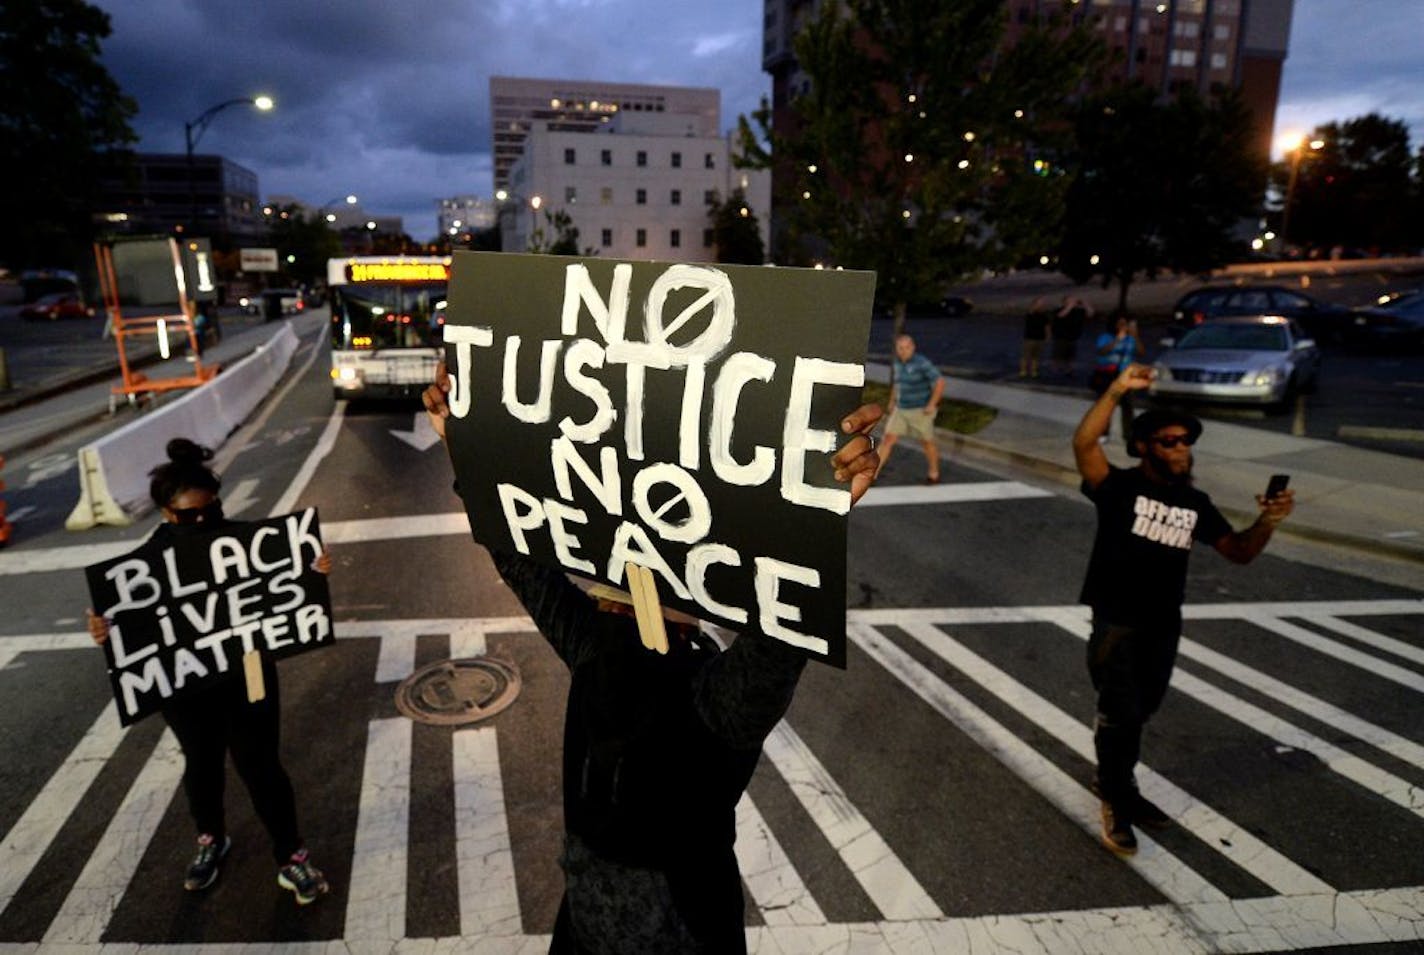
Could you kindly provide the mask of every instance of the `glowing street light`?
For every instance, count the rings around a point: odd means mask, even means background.
[[[186,166],[189,196],[189,220],[188,227],[191,231],[196,226],[196,200],[193,170],[195,148],[199,140],[217,114],[232,106],[242,104],[250,105],[263,112],[271,111],[276,104],[269,95],[261,94],[250,97],[239,97],[220,102],[208,108],[196,118],[185,123]]]
[[[1277,148],[1291,160],[1287,188],[1283,203],[1280,236],[1283,245],[1289,245],[1289,234],[1288,229],[1292,204],[1301,162],[1307,146],[1311,151],[1318,151],[1325,146],[1324,140],[1318,139],[1307,140],[1304,134],[1294,131],[1289,131],[1280,135],[1276,141]]]

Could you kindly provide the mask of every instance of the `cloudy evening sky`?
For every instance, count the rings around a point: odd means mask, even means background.
[[[369,213],[404,216],[407,233],[423,241],[435,233],[435,200],[459,194],[489,195],[491,184],[488,79],[492,74],[715,87],[721,90],[724,130],[770,90],[760,64],[762,0],[406,0],[284,0],[278,3],[223,3],[216,0],[93,0],[112,17],[113,33],[103,45],[103,59],[119,83],[140,105],[134,125],[143,151],[182,153],[185,123],[225,99],[268,92],[278,108],[267,115],[239,106],[222,112],[203,135],[197,151],[222,154],[257,173],[263,196],[286,193],[315,206],[354,192]],[[1424,34],[1424,3],[1419,0],[1297,0],[1276,128],[1301,129],[1377,111],[1410,125],[1416,150],[1424,141],[1424,71],[1417,43]]]

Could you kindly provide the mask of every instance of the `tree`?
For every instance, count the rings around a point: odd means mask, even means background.
[[[1288,158],[1273,170],[1279,191],[1285,193],[1292,160],[1298,163],[1297,180],[1291,196],[1290,235],[1282,238],[1293,244],[1328,249],[1335,245],[1388,252],[1416,248],[1424,241],[1424,233],[1417,215],[1406,214],[1410,204],[1417,206],[1421,183],[1406,124],[1373,113],[1341,123],[1331,123],[1318,127],[1308,139],[1320,141],[1322,147]]]
[[[273,207],[269,230],[269,237],[277,251],[282,270],[292,282],[310,284],[326,279],[328,259],[342,256],[342,247],[339,238],[321,215],[315,213],[307,214],[300,205]]]
[[[1111,88],[1082,102],[1076,125],[1075,177],[1067,196],[1065,233],[1058,252],[1061,271],[1079,283],[1099,278],[1105,288],[1118,283],[1120,310],[1125,310],[1129,286],[1140,275],[1153,277],[1163,270],[1201,274],[1229,260],[1241,251],[1232,233],[1242,218],[1256,214],[1266,179],[1264,166],[1252,157],[1248,114],[1234,94],[1226,93],[1209,103],[1189,88],[1171,100],[1162,101],[1155,90],[1137,83]]]
[[[844,0],[826,3],[797,36],[793,49],[809,85],[774,129],[768,103],[739,123],[742,152],[750,164],[773,168],[778,196],[776,211],[794,247],[776,251],[795,264],[823,256],[835,264],[878,272],[877,298],[893,307],[897,328],[902,327],[907,303],[937,299],[945,285],[988,268],[1013,264],[1029,251],[1040,252],[1055,234],[1066,179],[1056,161],[1069,128],[1065,104],[1105,57],[1099,39],[1060,16],[1031,22],[1013,46],[1003,45],[1005,8],[998,0]]]
[[[136,114],[136,105],[122,91],[99,60],[100,41],[111,33],[109,15],[82,0],[30,0],[22,3],[5,3],[0,14],[0,164],[7,170],[8,184],[0,201],[0,260],[13,267],[75,265],[88,257],[93,234],[92,205],[106,154],[136,141],[128,120]]]
[[[557,210],[545,209],[543,213],[544,224],[533,229],[530,235],[526,251],[537,254],[568,255],[576,256],[581,254],[579,248],[579,231],[568,212],[562,209]],[[597,251],[589,247],[581,253],[587,256],[596,255]]]
[[[716,254],[716,261],[720,263],[761,264],[765,263],[765,250],[756,216],[748,204],[743,189],[735,189],[725,203],[716,192],[708,199],[708,211]]]

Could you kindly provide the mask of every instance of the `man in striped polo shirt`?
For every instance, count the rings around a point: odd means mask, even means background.
[[[900,334],[895,341],[895,358],[892,364],[892,389],[890,399],[891,412],[883,441],[877,449],[883,467],[899,437],[907,434],[920,440],[928,465],[926,484],[938,484],[940,477],[938,449],[934,439],[935,420],[944,389],[944,379],[937,367],[923,355],[917,353],[914,341],[908,334]]]

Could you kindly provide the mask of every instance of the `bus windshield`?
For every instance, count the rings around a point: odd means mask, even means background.
[[[370,283],[337,287],[332,304],[333,344],[340,348],[380,349],[437,347],[442,344],[447,288],[444,283]]]

